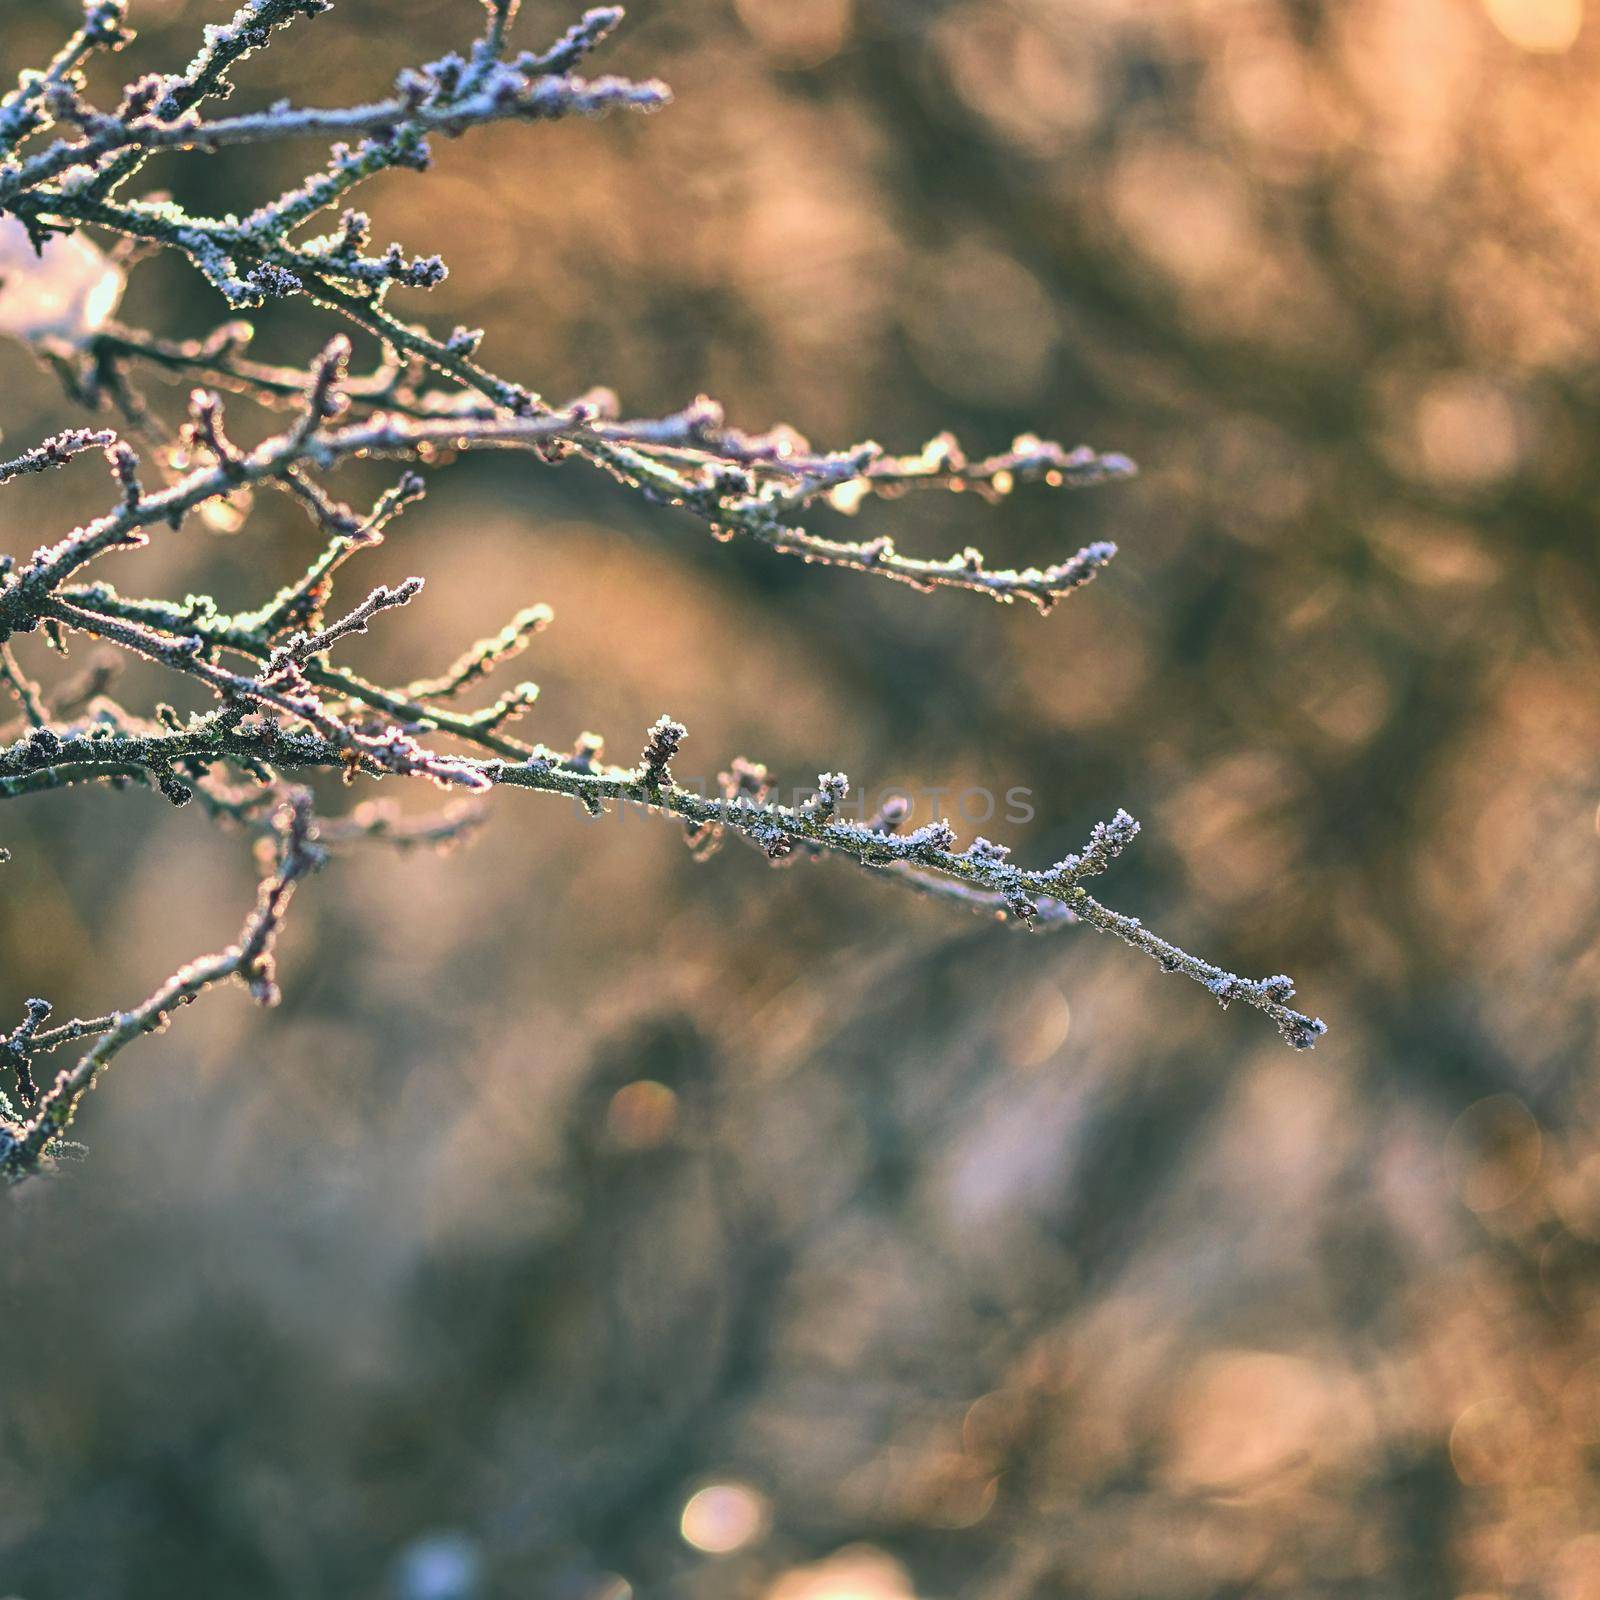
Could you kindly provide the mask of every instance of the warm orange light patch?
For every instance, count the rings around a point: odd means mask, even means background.
[[[1561,53],[1570,49],[1580,33],[1583,21],[1583,0],[1484,0],[1486,13],[1497,29],[1512,43],[1525,50],[1542,53]]]

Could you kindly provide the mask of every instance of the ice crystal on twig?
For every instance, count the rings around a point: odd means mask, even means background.
[[[28,341],[81,403],[118,414],[121,426],[69,429],[0,463],[0,484],[102,452],[111,476],[109,509],[19,558],[0,556],[0,688],[18,711],[0,738],[0,801],[85,783],[145,786],[264,841],[269,861],[238,941],[177,971],[133,1009],[47,1027],[50,1005],[34,999],[0,1040],[0,1176],[17,1179],[48,1165],[83,1096],[121,1050],[214,985],[237,978],[261,1004],[278,998],[273,954],[295,886],[335,847],[368,840],[404,847],[453,843],[482,817],[480,796],[504,787],[572,798],[592,813],[629,803],[675,820],[700,857],[733,836],[777,863],[841,857],[902,886],[1036,929],[1083,924],[1114,935],[1229,1002],[1262,1010],[1297,1049],[1312,1045],[1323,1023],[1291,1008],[1288,978],[1245,979],[1191,956],[1088,895],[1083,882],[1107,870],[1139,829],[1125,811],[1096,826],[1081,852],[1031,870],[986,837],[962,847],[944,819],[909,828],[910,807],[892,799],[867,819],[851,817],[849,779],[824,771],[807,797],[785,805],[761,763],[734,759],[714,795],[680,785],[671,770],[689,729],[666,715],[650,726],[636,767],[607,765],[600,736],[586,731],[564,749],[523,741],[511,729],[535,702],[537,686],[519,682],[482,710],[461,709],[462,694],[523,652],[551,615],[535,604],[431,674],[393,685],[372,682],[338,660],[344,642],[421,598],[423,578],[374,587],[354,608],[329,612],[338,579],[426,489],[421,471],[445,453],[514,450],[536,463],[578,457],[653,502],[687,509],[722,539],[743,538],[810,563],[1047,609],[1101,573],[1116,547],[1097,540],[1043,567],[997,568],[973,547],[942,558],[909,554],[882,533],[843,539],[804,525],[820,507],[856,516],[877,498],[942,489],[1000,501],[1020,482],[1083,488],[1130,474],[1127,458],[1021,435],[1003,452],[971,460],[949,434],[899,456],[872,442],[818,450],[790,426],[743,432],[703,395],[667,416],[629,419],[607,389],[555,405],[484,364],[481,329],[435,334],[389,309],[391,291],[438,284],[447,263],[394,242],[378,250],[352,194],[381,171],[427,168],[432,144],[490,122],[657,110],[670,98],[664,84],[575,72],[622,18],[617,7],[592,9],[547,49],[511,51],[515,0],[485,0],[483,30],[467,50],[403,71],[390,91],[353,107],[277,106],[218,116],[234,68],[292,26],[330,11],[330,0],[246,0],[180,70],[136,78],[109,111],[87,99],[85,62],[130,41],[121,0],[92,0],[55,57],[0,98],[0,332]],[[324,539],[303,575],[233,615],[209,599],[126,596],[100,576],[104,562],[181,526],[192,513],[232,526],[262,488],[294,496]],[[305,368],[257,359],[250,325],[234,317],[196,341],[113,325],[124,272],[92,234],[183,256],[231,312],[298,295],[374,338],[382,355],[373,371],[351,373],[349,341],[341,333]],[[131,186],[153,154],[287,143],[325,146],[302,181],[237,213],[212,218]],[[81,681],[48,697],[29,676],[15,641],[40,632],[56,643],[75,633],[157,665],[205,691],[210,708],[185,716],[161,703],[142,716],[109,697],[113,674],[101,657]],[[470,797],[416,822],[366,800],[344,818],[319,819],[292,776],[323,771],[361,779],[408,778]],[[357,457],[401,462],[397,479],[365,510],[340,502],[324,481],[332,469]],[[226,395],[289,413],[283,427],[248,447],[228,430]],[[182,427],[169,429],[135,386],[144,371],[192,386]],[[89,1038],[91,1048],[46,1083],[41,1057]],[[337,209],[327,232],[305,229]]]

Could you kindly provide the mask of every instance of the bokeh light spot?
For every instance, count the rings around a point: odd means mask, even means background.
[[[1577,39],[1583,24],[1583,0],[1485,0],[1485,9],[1490,20],[1507,40],[1525,50],[1538,53],[1561,53],[1570,49]]]
[[[393,1586],[396,1600],[471,1600],[479,1591],[482,1578],[483,1562],[478,1545],[464,1533],[447,1531],[418,1538],[402,1552],[397,1563]]]
[[[735,0],[737,13],[766,56],[778,66],[797,69],[817,66],[837,53],[850,35],[852,0]]]
[[[1037,1067],[1050,1060],[1066,1041],[1071,1026],[1071,1007],[1058,986],[1050,982],[1043,982],[1020,1003],[1007,1026],[1005,1043],[1006,1055],[1013,1066],[1025,1069]]]
[[[1522,456],[1517,413],[1507,395],[1492,383],[1470,374],[1453,374],[1439,378],[1425,389],[1417,404],[1415,427],[1422,468],[1429,478],[1443,485],[1475,488],[1499,482],[1514,473]]]
[[[1496,1094],[1477,1101],[1460,1114],[1446,1139],[1445,1162],[1452,1182],[1462,1202],[1475,1212],[1493,1211],[1510,1203],[1526,1190],[1539,1172],[1542,1156],[1542,1138],[1539,1125],[1523,1103],[1511,1094]]]
[[[1485,1399],[1468,1406],[1457,1418],[1450,1435],[1449,1446],[1450,1459],[1460,1481],[1468,1486],[1504,1483],[1515,1481],[1533,1443],[1533,1420],[1522,1409],[1500,1399]]]
[[[616,1146],[629,1150],[643,1150],[658,1147],[670,1138],[677,1126],[679,1111],[678,1097],[670,1088],[654,1080],[640,1079],[626,1085],[613,1095],[606,1111],[606,1132]]]
[[[1217,1352],[1200,1363],[1179,1388],[1172,1411],[1166,1473],[1173,1485],[1182,1489],[1243,1492],[1263,1486],[1320,1455],[1341,1397],[1338,1385],[1308,1360],[1266,1351],[1232,1350]]]
[[[765,1600],[916,1600],[906,1568],[878,1548],[865,1544],[848,1546],[822,1561],[789,1570],[766,1591]]]
[[[723,1555],[739,1550],[761,1536],[766,1530],[769,1520],[769,1507],[765,1497],[747,1485],[730,1482],[709,1485],[695,1492],[685,1504],[680,1523],[682,1538],[696,1549],[708,1554]]]

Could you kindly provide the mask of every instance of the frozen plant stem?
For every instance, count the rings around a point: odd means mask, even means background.
[[[177,1007],[190,1003],[209,988],[232,977],[240,980],[259,1004],[274,1005],[279,997],[274,977],[273,948],[298,880],[321,864],[322,852],[314,841],[315,827],[309,796],[299,790],[288,795],[274,823],[277,845],[277,864],[260,886],[257,902],[234,945],[186,965],[166,979],[146,1001],[130,1010],[88,1023],[73,1023],[48,1035],[25,1036],[26,1023],[0,1043],[0,1055],[10,1052],[23,1064],[18,1076],[32,1086],[29,1056],[72,1038],[98,1032],[96,1044],[73,1065],[62,1070],[42,1094],[34,1088],[25,1120],[0,1127],[0,1176],[14,1180],[36,1171],[72,1118],[79,1103],[111,1060],[132,1040],[164,1028]],[[44,1002],[29,1003],[29,1021],[49,1013]]]
[[[444,262],[372,245],[369,219],[346,203],[365,180],[389,168],[427,169],[431,142],[489,122],[656,109],[670,98],[663,84],[575,73],[622,15],[615,7],[591,10],[548,50],[513,53],[508,40],[517,0],[485,0],[485,28],[469,49],[402,73],[390,93],[359,106],[212,116],[237,65],[297,22],[330,10],[329,0],[247,0],[181,71],[137,78],[109,112],[86,99],[83,63],[130,41],[123,0],[93,0],[55,58],[0,99],[0,227],[22,229],[47,258],[52,237],[93,229],[184,256],[234,311],[301,294],[373,338],[382,356],[374,371],[352,375],[350,341],[338,334],[306,368],[255,359],[250,324],[234,319],[190,343],[97,321],[31,340],[78,401],[120,415],[120,426],[68,430],[0,464],[0,484],[102,452],[113,480],[110,509],[21,559],[0,556],[0,685],[19,710],[0,750],[0,801],[88,782],[147,786],[267,841],[273,860],[238,942],[175,973],[133,1010],[45,1027],[50,1007],[37,999],[0,1043],[0,1176],[17,1180],[51,1164],[82,1097],[120,1050],[212,986],[237,977],[265,1004],[276,998],[271,952],[295,886],[333,847],[365,838],[400,846],[450,843],[475,821],[478,802],[411,824],[364,804],[346,818],[320,819],[290,773],[417,779],[474,797],[505,787],[573,798],[592,811],[633,803],[680,822],[698,855],[735,836],[777,862],[799,855],[843,856],[895,883],[1036,929],[1080,923],[1114,935],[1214,994],[1264,1012],[1296,1049],[1312,1046],[1324,1025],[1291,1007],[1288,978],[1244,979],[1188,954],[1091,896],[1083,883],[1106,869],[1138,830],[1124,811],[1097,827],[1083,851],[1036,870],[1013,865],[1006,847],[978,838],[962,849],[946,821],[909,829],[903,809],[857,823],[842,815],[849,780],[829,771],[802,806],[776,804],[764,767],[738,759],[715,796],[680,787],[671,769],[689,730],[666,715],[649,728],[636,766],[608,766],[594,734],[561,751],[514,734],[538,690],[520,682],[482,709],[463,709],[460,696],[523,651],[551,614],[533,605],[434,676],[385,686],[330,659],[344,641],[419,598],[419,576],[329,615],[337,575],[424,492],[423,470],[448,452],[514,450],[540,463],[579,458],[653,502],[686,509],[718,535],[928,590],[951,587],[1046,610],[1102,571],[1116,547],[1094,542],[1045,567],[994,569],[975,548],[937,559],[902,552],[885,536],[845,539],[809,531],[803,519],[820,505],[853,514],[873,499],[921,489],[968,490],[995,502],[1022,480],[1077,488],[1128,475],[1126,458],[1022,436],[1006,451],[973,461],[945,434],[914,454],[894,455],[871,442],[820,452],[789,427],[742,433],[703,395],[667,416],[628,419],[605,389],[556,405],[481,364],[477,329],[437,335],[391,312],[390,291],[439,283]],[[226,614],[207,596],[130,598],[88,571],[107,557],[139,548],[203,507],[235,506],[255,487],[292,495],[322,536],[304,576],[242,613]],[[333,139],[324,163],[244,216],[199,217],[171,200],[124,194],[155,153]],[[77,632],[197,682],[216,703],[185,719],[163,705],[147,716],[108,698],[104,674],[81,699],[48,696],[28,675],[15,642],[35,633],[58,645]],[[365,510],[336,499],[324,478],[356,458],[402,463],[394,484]],[[289,414],[280,430],[250,449],[230,439],[222,392]],[[182,426],[168,425],[135,386],[141,370],[195,383]],[[92,1037],[88,1051],[45,1083],[40,1057]],[[332,231],[306,237],[306,224],[342,207]]]

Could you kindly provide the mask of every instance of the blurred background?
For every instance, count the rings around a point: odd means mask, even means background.
[[[1104,894],[1201,953],[1249,974],[1289,971],[1332,1032],[1312,1055],[1089,931],[1023,937],[833,864],[774,872],[742,848],[697,866],[670,827],[508,792],[473,845],[444,857],[356,850],[296,900],[276,1013],[222,993],[124,1057],[76,1125],[88,1161],[6,1200],[1,1217],[0,1590],[35,1600],[176,1596],[756,1600],[1600,1596],[1600,1103],[1596,1073],[1600,396],[1600,18],[1568,0],[644,0],[595,68],[665,76],[678,101],[659,117],[485,130],[368,189],[379,237],[446,254],[453,276],[407,313],[485,327],[488,364],[559,400],[601,381],[645,414],[712,392],[746,428],[786,419],[818,443],[913,447],[948,425],[976,452],[1026,429],[1135,456],[1137,481],[1077,495],[921,498],[866,510],[906,548],[1044,562],[1099,536],[1123,546],[1113,570],[1046,619],[726,547],[579,466],[484,458],[457,463],[345,587],[426,573],[427,594],[347,657],[405,677],[433,671],[525,603],[549,601],[557,620],[513,672],[544,685],[526,734],[561,746],[593,727],[627,760],[662,710],[691,726],[680,768],[711,779],[736,753],[766,760],[787,786],[836,767],[871,788],[1027,787],[1036,817],[1002,833],[1030,863],[1055,859],[1121,803],[1146,824]],[[150,793],[25,798],[0,817],[0,1024],[38,993],[71,1015],[131,1003],[180,961],[232,939],[253,891],[248,845]],[[398,67],[467,43],[481,16],[470,0],[344,0],[248,65],[236,105],[377,96]],[[231,536],[193,524],[107,572],[124,589],[256,602],[309,560],[313,531],[272,496]],[[316,164],[311,149],[154,163],[145,175],[201,209],[247,208]],[[0,497],[0,549],[25,553],[107,498],[93,464]],[[175,335],[206,331],[224,310],[195,274],[159,258],[132,273],[123,318]],[[135,0],[140,41],[95,81],[187,60],[222,0]],[[20,449],[74,415],[24,349],[0,347],[6,441]],[[67,0],[9,0],[5,71],[47,58],[71,19]],[[329,325],[297,302],[258,315],[258,352],[304,360]],[[573,13],[532,0],[520,35],[542,45]],[[129,672],[130,704],[170,691]]]

